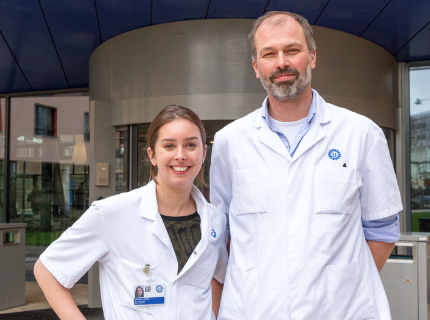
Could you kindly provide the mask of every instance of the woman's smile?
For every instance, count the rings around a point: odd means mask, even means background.
[[[182,174],[188,172],[191,167],[192,166],[173,166],[171,167],[175,173]]]

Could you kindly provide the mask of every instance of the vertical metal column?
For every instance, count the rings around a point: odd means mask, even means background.
[[[130,167],[129,190],[131,190],[136,189],[138,185],[138,168],[137,170],[138,154],[139,150],[138,149],[138,125],[132,125],[129,127],[130,137],[129,147],[130,149],[130,162],[129,160]]]
[[[5,111],[4,142],[4,182],[3,205],[3,209],[2,222],[6,223],[10,222],[9,215],[9,211],[10,205],[9,201],[10,189],[10,139],[10,96],[6,94],[5,101]]]
[[[403,178],[403,192],[404,218],[402,222],[405,224],[405,228],[402,228],[403,231],[412,231],[411,202],[411,192],[410,188],[411,182],[411,156],[410,149],[411,151],[410,136],[410,116],[409,93],[409,64],[402,64],[401,73],[401,99],[403,135],[402,137],[403,141],[403,163],[404,167]]]
[[[422,319],[427,320],[428,318],[428,297],[427,299],[428,293],[428,281],[427,277],[428,273],[428,242],[417,242],[417,254],[418,258],[417,260],[418,276],[418,280],[420,284],[418,287],[418,319]]]

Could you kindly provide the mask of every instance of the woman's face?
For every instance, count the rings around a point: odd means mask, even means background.
[[[138,297],[142,297],[143,296],[143,292],[142,288],[138,287],[137,290],[137,295]]]
[[[202,163],[206,155],[206,151],[207,147],[202,140],[199,127],[187,119],[177,119],[163,125],[158,132],[158,138],[155,144],[155,152],[149,148],[147,149],[151,162],[154,161],[158,168],[157,181],[160,186],[172,188],[191,188],[194,180],[202,167]]]

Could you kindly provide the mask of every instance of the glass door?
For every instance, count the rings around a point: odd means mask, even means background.
[[[410,144],[411,182],[410,180],[411,195],[410,199],[411,213],[412,231],[417,231],[430,232],[430,67],[422,68],[411,68],[409,76],[410,76],[410,135],[411,139]]]

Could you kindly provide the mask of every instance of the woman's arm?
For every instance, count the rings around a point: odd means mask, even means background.
[[[71,295],[69,290],[62,286],[42,263],[39,258],[34,267],[34,273],[35,277],[45,296],[47,300],[60,319],[72,319],[76,320],[85,319],[75,303]]]
[[[218,318],[219,308],[220,308],[221,296],[223,288],[223,285],[214,278],[213,277],[211,282],[212,292],[212,308],[214,312],[216,318]]]

